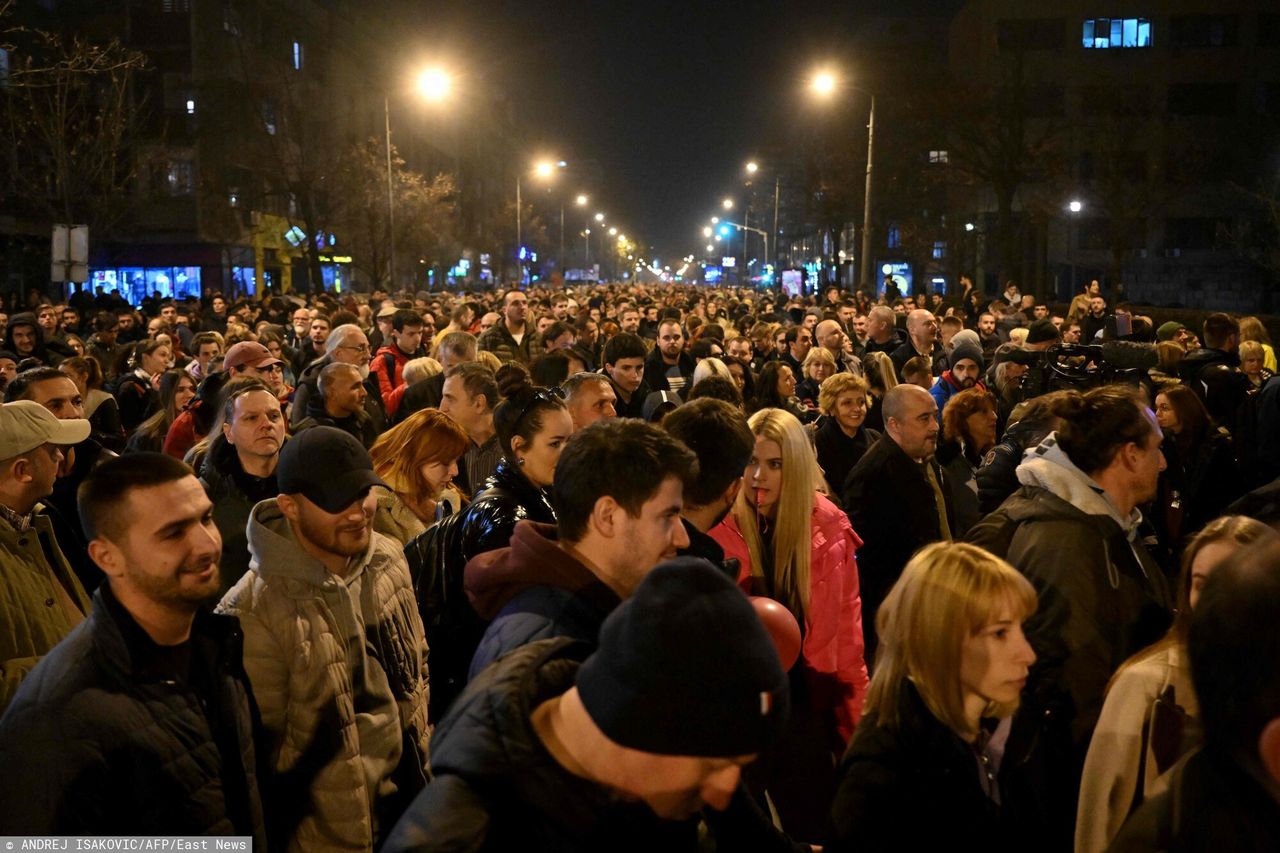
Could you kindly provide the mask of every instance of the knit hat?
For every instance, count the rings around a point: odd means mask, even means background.
[[[963,341],[953,348],[949,360],[949,364],[953,367],[960,361],[966,359],[972,360],[980,370],[984,367],[984,361],[982,348],[968,341]]]
[[[757,754],[765,748],[777,732],[789,709],[788,680],[775,647],[746,596],[726,575],[701,558],[681,557],[658,565],[603,623],[597,651],[579,668],[575,684],[587,714],[609,739],[624,747],[655,754],[706,757],[731,757]]]
[[[1164,323],[1157,328],[1157,340],[1161,342],[1173,340],[1179,332],[1185,330],[1185,325],[1177,321],[1170,320]]]
[[[1029,328],[1026,344],[1035,344],[1059,340],[1060,334],[1056,326],[1049,319],[1041,319],[1032,323]]]
[[[319,426],[301,431],[282,446],[276,472],[278,487],[281,494],[301,494],[326,512],[337,513],[350,506],[363,493],[374,486],[384,485],[375,473],[369,453],[352,435],[336,427]]]

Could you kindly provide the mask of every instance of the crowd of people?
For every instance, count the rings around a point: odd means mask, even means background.
[[[1273,850],[1280,847],[1280,466],[1280,382],[1267,330],[1257,318],[1211,313],[1194,329],[1109,302],[1094,281],[1067,306],[1041,302],[1011,284],[992,298],[964,278],[953,297],[829,289],[808,297],[673,285],[608,284],[451,293],[265,294],[261,299],[148,300],[134,307],[103,291],[0,308],[0,835],[244,835],[262,850],[888,850],[892,849]]]

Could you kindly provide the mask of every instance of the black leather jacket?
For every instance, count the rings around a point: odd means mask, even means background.
[[[517,522],[525,519],[555,525],[556,517],[547,491],[536,488],[516,467],[503,458],[467,509],[439,522],[407,544],[405,553],[430,648],[432,684],[429,716],[434,723],[466,684],[472,657],[486,626],[468,602],[463,582],[465,566],[475,555],[508,546]]]

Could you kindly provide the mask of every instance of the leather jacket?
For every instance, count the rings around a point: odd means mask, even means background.
[[[525,519],[554,525],[557,521],[546,490],[537,489],[514,465],[503,459],[466,509],[435,524],[405,546],[405,554],[432,655],[431,662],[432,685],[430,718],[437,721],[466,683],[472,657],[486,626],[468,602],[463,582],[465,566],[474,556],[509,545],[516,523]]]

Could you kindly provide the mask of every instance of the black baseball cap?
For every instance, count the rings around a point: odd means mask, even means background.
[[[371,487],[385,485],[375,474],[370,455],[360,442],[347,432],[333,427],[317,426],[302,431],[285,443],[281,451],[276,473],[279,491],[283,494],[300,494],[327,512],[337,513],[349,506]]]

